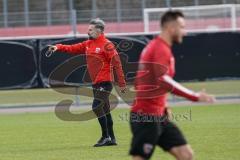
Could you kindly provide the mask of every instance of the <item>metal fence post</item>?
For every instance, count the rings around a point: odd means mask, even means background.
[[[199,0],[194,0],[195,7],[196,6],[200,5],[199,4]]]
[[[70,11],[74,9],[74,5],[73,0],[69,0],[69,9]]]
[[[8,2],[7,0],[3,0],[3,9],[4,23],[4,27],[7,28],[8,26],[8,6],[7,8],[8,4],[7,6]]]
[[[77,14],[75,9],[74,9],[70,11],[71,23],[73,36],[76,37],[77,35]]]
[[[117,18],[117,22],[121,22],[122,21],[121,14],[121,5],[120,1],[122,0],[116,0],[116,6]]]
[[[96,18],[97,16],[97,7],[96,0],[92,0],[92,18]]]
[[[144,32],[147,33],[149,32],[149,16],[147,12],[147,9],[145,9],[143,10],[144,14],[143,18],[144,24]]]
[[[74,5],[73,0],[69,0],[68,2],[69,8],[68,9],[70,13],[74,8]],[[73,23],[72,22],[72,18],[70,16],[69,20],[69,24]]]
[[[46,4],[47,12],[47,24],[49,27],[52,23],[51,9],[52,0],[47,0]]]
[[[144,8],[146,8],[146,1],[144,0],[141,1],[142,13],[142,18],[144,18]]]
[[[236,5],[232,4],[234,5],[231,5],[231,21],[232,31],[236,31],[237,25],[236,11]]]
[[[197,9],[195,12],[195,19],[199,19],[199,11]],[[199,0],[194,0],[195,7],[196,6],[200,5],[199,4]]]
[[[171,8],[171,0],[165,0],[166,4],[167,9],[168,8]]]
[[[25,26],[27,26],[28,28],[29,24],[29,1],[28,0],[24,0],[24,12],[25,22]]]
[[[78,108],[80,105],[80,98],[79,87],[75,87],[76,95],[75,100],[75,104]]]

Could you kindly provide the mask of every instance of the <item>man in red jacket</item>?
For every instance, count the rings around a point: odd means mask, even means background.
[[[178,160],[193,160],[193,153],[190,146],[177,126],[166,117],[170,110],[167,107],[167,92],[170,92],[176,95],[187,98],[192,101],[207,102],[211,102],[215,101],[214,97],[204,92],[200,92],[196,93],[184,87],[172,79],[175,73],[175,60],[171,50],[172,43],[181,43],[184,35],[185,35],[185,26],[184,15],[179,11],[168,11],[161,17],[161,24],[162,30],[161,34],[149,42],[149,43],[142,52],[139,63],[139,69],[137,73],[135,87],[137,92],[135,100],[131,110],[130,123],[133,136],[131,146],[130,153],[134,160],[144,160],[150,158],[156,145],[157,145],[172,155]]]
[[[100,18],[91,20],[88,28],[88,32],[89,40],[83,41],[83,42],[71,45],[56,44],[55,46],[50,46],[50,50],[54,52],[57,51],[64,52],[77,55],[78,54],[86,54],[87,66],[90,77],[92,81],[93,87],[94,98],[92,106],[93,110],[98,117],[102,132],[102,135],[100,139],[94,146],[95,147],[105,146],[112,145],[117,145],[113,129],[113,123],[112,118],[110,113],[109,96],[112,89],[113,76],[112,71],[116,71],[118,84],[121,92],[125,92],[126,88],[126,84],[119,56],[113,44],[105,37],[104,32],[105,23]]]

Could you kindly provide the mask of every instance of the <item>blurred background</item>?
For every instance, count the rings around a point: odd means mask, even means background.
[[[0,159],[7,160],[46,160],[50,159],[67,160],[122,160],[129,159],[128,150],[130,145],[131,133],[129,129],[129,109],[134,97],[134,92],[128,92],[124,95],[118,94],[116,86],[113,91],[115,99],[111,99],[112,106],[117,104],[118,108],[112,111],[116,136],[119,145],[115,147],[110,147],[95,149],[91,147],[99,137],[100,129],[96,119],[83,122],[75,119],[85,117],[80,114],[91,110],[92,99],[91,94],[92,92],[84,56],[74,56],[58,52],[46,57],[47,45],[59,43],[66,44],[72,44],[81,42],[87,39],[86,33],[90,19],[98,17],[106,21],[106,35],[115,45],[121,57],[123,69],[126,75],[128,87],[133,90],[133,81],[140,53],[149,41],[160,33],[159,20],[163,12],[169,9],[179,9],[185,14],[187,34],[181,45],[173,45],[173,51],[176,61],[176,73],[175,80],[187,87],[197,92],[203,89],[216,96],[217,102],[213,104],[202,104],[190,102],[172,95],[168,99],[169,105],[173,111],[173,120],[183,131],[194,150],[196,159],[205,160],[238,160],[240,156],[240,64],[240,0],[0,0],[0,132]],[[56,105],[67,100],[73,103],[70,108],[70,112],[64,112],[69,121],[65,121],[56,114]],[[171,160],[174,158],[169,156],[159,149],[156,149],[153,159]]]
[[[228,5],[231,4],[239,4],[240,0],[184,0],[180,1],[176,0],[107,0],[44,0],[40,1],[34,0],[0,0],[0,33],[1,37],[31,36],[42,35],[68,35],[85,34],[87,24],[91,18],[100,17],[106,21],[108,25],[106,32],[109,33],[117,33],[158,31],[158,20],[163,10],[159,11],[148,9],[151,8],[160,8],[183,7],[185,13],[189,20],[188,29],[202,31],[215,30],[238,29],[240,26],[238,19],[240,15],[240,7],[237,5]],[[218,5],[209,7],[205,5]],[[188,8],[189,6],[193,6],[190,9]],[[204,5],[204,7],[198,7]]]
[[[66,83],[60,87],[72,87],[72,95],[56,92],[49,83],[49,75],[54,72],[56,68],[68,62],[72,57],[71,55],[61,54],[55,54],[50,57],[45,56],[47,45],[59,43],[70,44],[80,42],[86,39],[86,33],[89,19],[98,17],[103,19],[106,23],[106,34],[116,45],[119,52],[122,56],[123,66],[125,73],[129,72],[128,62],[137,62],[140,54],[145,45],[154,37],[159,33],[159,20],[163,12],[169,9],[178,9],[184,12],[186,18],[188,35],[184,39],[184,43],[173,47],[176,59],[176,63],[177,73],[175,79],[193,90],[198,91],[204,88],[211,93],[217,95],[218,100],[227,100],[232,103],[239,103],[240,93],[240,46],[239,48],[240,36],[239,32],[240,26],[240,0],[126,0],[44,0],[40,1],[36,0],[0,0],[0,48],[1,52],[0,67],[0,104],[1,108],[7,108],[37,106],[41,107],[54,105],[61,100],[68,98],[73,100],[76,105],[85,104],[89,105],[91,102],[91,97],[82,96],[76,95],[83,86],[89,86],[90,83],[84,80],[85,67],[80,67],[72,72],[65,80]],[[181,102],[182,99],[171,96],[169,102]],[[133,81],[129,80],[129,86],[131,87]],[[134,97],[128,97],[128,102]]]

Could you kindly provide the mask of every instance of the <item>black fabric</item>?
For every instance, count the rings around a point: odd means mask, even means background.
[[[109,113],[106,115],[107,119],[107,123],[108,133],[111,138],[111,139],[115,139],[115,137],[113,129],[113,122],[112,117],[110,113]]]
[[[159,136],[161,132],[161,129],[157,123],[153,122],[149,123],[150,122],[131,122],[130,124],[131,130],[133,135],[131,145],[130,154],[134,156],[140,156],[146,159],[149,159],[154,151]],[[148,148],[144,146],[149,146],[149,150],[144,148]]]
[[[25,88],[32,88],[37,86],[38,84],[37,80],[38,70],[37,63],[37,59],[35,51],[35,41],[27,40],[25,41],[20,42],[14,41],[0,41],[0,46],[1,54],[0,52],[1,57],[0,62],[0,76],[1,74],[0,83],[0,89],[4,89]]]
[[[129,154],[135,156],[140,156],[146,159],[150,159],[153,153],[156,146],[156,145],[160,146],[163,150],[168,151],[173,147],[187,144],[187,142],[182,133],[176,125],[172,122],[168,120],[163,116],[162,117],[158,117],[143,115],[136,115],[136,113],[131,113],[130,120],[130,124],[132,135],[133,135],[130,149]]]
[[[102,82],[100,83],[95,84],[91,87],[93,87],[94,100],[93,101],[92,108],[94,112],[97,116],[101,127],[102,132],[102,136],[105,137],[111,136],[111,138],[115,138],[113,128],[113,123],[112,118],[110,113],[110,109],[109,96],[111,92],[113,87],[111,82]]]
[[[162,128],[163,126],[163,131],[158,140],[158,143],[157,143],[163,150],[168,151],[172,148],[175,147],[187,144],[187,142],[184,136],[181,131],[173,122],[169,121],[165,122],[167,123],[163,123]]]
[[[99,125],[100,123],[102,133],[102,137],[109,137],[107,126],[107,120],[105,116],[101,116],[103,117],[99,117],[98,119]]]
[[[49,44],[53,45],[58,43],[65,44],[74,44],[86,40],[86,38],[63,38],[45,39],[13,40],[1,41],[0,44],[1,55],[0,64],[0,72],[1,76],[0,83],[0,89],[47,87],[51,87],[53,82],[57,86],[62,85],[58,83],[63,81],[68,85],[90,84],[91,80],[86,68],[86,57],[82,55],[73,55],[61,53],[55,53],[48,57],[45,54]],[[231,78],[240,78],[240,62],[240,49],[239,45],[240,37],[240,32],[222,32],[220,33],[198,33],[190,34],[184,38],[183,44],[173,46],[173,51],[176,61],[176,66],[177,70],[175,78],[177,81],[200,80]],[[122,61],[122,65],[128,84],[134,82],[135,76],[138,66],[139,57],[143,49],[146,45],[155,35],[133,35],[135,36],[108,37],[115,45]],[[53,81],[49,81],[49,76],[59,69],[67,75],[62,79],[57,79],[57,75]]]

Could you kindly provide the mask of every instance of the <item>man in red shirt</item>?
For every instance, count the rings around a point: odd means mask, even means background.
[[[102,130],[102,135],[100,139],[94,146],[95,147],[105,146],[112,145],[117,145],[113,129],[113,123],[112,118],[110,113],[109,96],[112,89],[112,85],[113,77],[112,71],[115,71],[117,75],[118,84],[122,93],[126,90],[126,84],[122,67],[120,59],[118,54],[113,44],[105,37],[104,32],[105,23],[100,19],[94,19],[90,21],[88,29],[89,40],[84,41],[81,43],[70,45],[57,44],[54,46],[50,46],[50,50],[53,52],[57,51],[64,52],[77,55],[78,54],[86,54],[87,67],[92,83],[94,98],[92,106],[93,110],[97,116]]]
[[[161,24],[162,30],[161,34],[149,42],[142,52],[139,63],[139,69],[137,73],[135,85],[136,95],[131,111],[130,121],[131,129],[133,135],[130,152],[134,160],[142,160],[150,158],[156,145],[167,151],[178,160],[193,160],[193,152],[190,146],[177,126],[167,118],[170,111],[167,107],[167,92],[170,92],[176,95],[187,98],[192,101],[207,102],[211,102],[215,101],[214,97],[204,92],[200,92],[196,93],[184,87],[172,79],[175,73],[175,61],[171,49],[172,43],[181,43],[184,35],[186,34],[185,29],[185,24],[184,15],[179,11],[168,11],[161,17]]]

